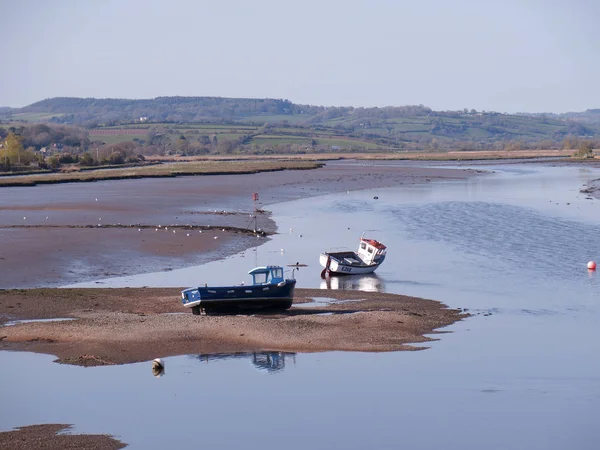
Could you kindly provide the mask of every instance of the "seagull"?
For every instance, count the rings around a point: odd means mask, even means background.
[[[141,232],[143,230],[139,229],[138,228],[138,232]]]
[[[214,236],[214,239],[218,239],[218,236]]]
[[[98,198],[95,198],[96,203],[98,200]]]

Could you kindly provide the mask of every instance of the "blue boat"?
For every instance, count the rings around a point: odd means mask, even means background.
[[[194,315],[199,315],[203,311],[207,313],[216,312],[226,312],[238,310],[268,309],[285,310],[291,307],[293,300],[293,295],[296,281],[293,277],[287,280],[284,276],[284,269],[280,266],[263,266],[255,268],[248,272],[252,277],[252,285],[223,286],[213,287],[208,286],[200,287],[192,287],[182,291],[182,301],[183,305],[191,308]]]

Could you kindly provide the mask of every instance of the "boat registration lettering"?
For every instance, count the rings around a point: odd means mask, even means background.
[[[343,266],[342,268],[341,266],[341,271],[343,272],[347,272],[349,273],[353,270],[349,267],[347,267]]]

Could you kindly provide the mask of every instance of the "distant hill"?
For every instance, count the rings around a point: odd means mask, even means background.
[[[150,124],[167,123],[217,123],[279,126],[292,127],[291,134],[307,135],[307,131],[327,130],[345,138],[373,142],[379,147],[436,149],[457,148],[474,149],[503,148],[509,143],[517,143],[522,146],[554,146],[569,136],[585,139],[600,139],[600,109],[593,109],[580,113],[552,114],[504,114],[471,110],[449,111],[435,111],[423,105],[373,108],[329,107],[296,104],[284,99],[257,99],[206,97],[160,97],[140,100],[80,98],[61,97],[43,100],[22,108],[0,108],[0,120],[7,122],[46,122],[77,125],[92,128],[138,123]]]
[[[552,113],[543,113],[523,114],[531,117],[549,117],[561,120],[571,120],[586,124],[593,124],[597,125],[600,124],[600,109],[589,109],[583,112],[570,112],[558,114]]]

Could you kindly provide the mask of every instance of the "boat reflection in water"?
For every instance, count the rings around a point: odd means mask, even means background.
[[[385,292],[385,282],[375,274],[366,274],[364,275],[353,275],[333,276],[329,276],[322,280],[320,284],[320,289],[345,290],[357,290],[371,292]]]
[[[194,358],[207,363],[211,361],[230,359],[249,359],[251,363],[258,371],[272,373],[281,372],[285,367],[286,361],[295,363],[295,353],[279,352],[257,352],[255,353],[234,353],[212,354],[205,354],[193,355]]]

